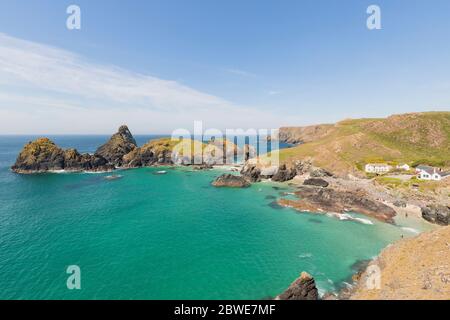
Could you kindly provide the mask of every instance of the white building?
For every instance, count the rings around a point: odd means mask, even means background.
[[[430,167],[426,166],[420,166],[416,168],[416,172],[418,173],[418,179],[422,180],[426,180],[439,181],[446,178],[450,177],[450,172],[444,172],[437,168]]]
[[[410,166],[407,164],[399,164],[401,165],[397,165],[396,168],[400,170],[408,171],[410,170]]]
[[[374,163],[370,163],[365,165],[365,172],[370,173],[375,173],[380,174],[389,172],[392,168],[392,167],[387,164],[383,163],[379,163],[375,164]]]

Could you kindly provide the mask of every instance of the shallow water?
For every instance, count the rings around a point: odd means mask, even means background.
[[[0,137],[0,299],[261,299],[275,296],[285,289],[303,270],[315,276],[321,291],[334,290],[353,273],[352,267],[356,262],[374,257],[385,246],[409,231],[372,220],[373,225],[353,221],[341,221],[333,217],[302,213],[272,205],[274,198],[290,189],[285,185],[260,182],[247,189],[212,188],[209,183],[222,172],[218,170],[194,172],[187,168],[169,170],[163,175],[153,174],[161,169],[147,168],[117,172],[123,177],[115,180],[104,179],[111,174],[48,174],[24,176],[13,174],[9,170],[22,146],[32,137]],[[106,137],[73,137],[54,137],[55,141],[64,147],[76,147],[85,152],[94,150]],[[68,265],[78,265],[81,269],[81,290],[69,291],[66,286],[66,269]],[[149,137],[141,137],[138,141],[144,142]]]

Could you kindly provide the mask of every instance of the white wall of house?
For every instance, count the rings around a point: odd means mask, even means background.
[[[418,178],[421,180],[426,180],[439,181],[443,179],[441,175],[440,174],[435,172],[436,173],[431,174],[425,171],[420,171]]]
[[[422,180],[432,180],[432,176],[428,173],[424,171],[420,171],[419,175],[419,179]]]
[[[367,164],[365,167],[365,171],[369,173],[385,173],[390,171],[391,167],[387,165],[381,165]]]
[[[401,165],[397,165],[397,167],[395,168],[403,170],[408,171],[410,170],[410,166],[408,164],[405,164]]]

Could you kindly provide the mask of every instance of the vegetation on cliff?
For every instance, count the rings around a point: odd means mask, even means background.
[[[64,150],[60,148],[53,142],[47,138],[40,138],[32,142],[29,142],[22,150],[18,156],[16,162],[11,168],[14,172],[21,173],[28,173],[54,171],[66,170],[67,171],[103,171],[112,170],[114,167],[104,158],[98,155],[81,154],[75,149]]]
[[[427,112],[396,115],[383,119],[367,119],[345,120],[333,125],[323,125],[301,128],[280,128],[280,137],[288,142],[293,141],[303,143],[293,148],[281,150],[279,154],[281,162],[291,165],[297,160],[310,159],[317,166],[325,168],[337,174],[345,174],[349,173],[361,175],[365,163],[382,161],[407,163],[413,165],[421,163],[442,166],[450,166],[450,112]]]

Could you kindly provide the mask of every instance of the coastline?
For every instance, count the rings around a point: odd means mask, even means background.
[[[319,187],[315,190],[319,191],[324,190],[334,190],[350,192],[353,195],[357,195],[360,187],[367,190],[364,196],[384,205],[395,211],[394,224],[397,228],[402,228],[409,237],[424,230],[420,228],[414,228],[416,222],[420,221],[425,223],[421,216],[420,207],[414,204],[406,203],[404,207],[396,205],[393,201],[389,201],[392,197],[375,188],[371,185],[372,181],[367,179],[346,179],[328,175],[325,171],[320,173],[325,175],[318,179],[310,179],[312,175],[312,171],[305,174],[295,176],[294,179],[289,179],[285,181],[273,181],[272,179],[261,176],[259,181],[251,181],[257,189],[259,184],[282,189],[286,188],[292,190],[289,194],[289,196],[296,196],[295,191],[305,187],[305,183],[308,179],[313,180],[327,182],[325,187]],[[169,164],[163,163],[169,159],[164,154],[161,162],[152,160],[152,163],[125,166],[121,165],[123,156],[112,153],[106,149],[109,164],[117,163],[116,165],[107,170],[96,170],[74,169],[53,170],[51,169],[33,171],[29,170],[22,172],[18,169],[14,170],[17,173],[38,174],[42,173],[65,174],[77,173],[96,174],[112,173],[116,170],[120,171],[143,168],[171,168],[189,172],[209,170],[220,172],[234,173],[242,178],[245,177],[244,170],[246,164],[222,165],[203,165],[199,166],[176,163]],[[320,214],[343,221],[351,221],[373,226],[372,220],[357,216],[353,216],[353,210],[349,210],[344,207],[339,211],[329,207],[325,210],[319,209],[312,207],[306,211],[304,207],[299,207],[301,212],[313,215]],[[366,212],[355,210],[357,215],[361,214],[375,218]],[[290,177],[289,169],[285,167],[281,170],[288,177]],[[140,148],[135,147],[139,155],[141,152]],[[287,207],[295,208],[295,206],[288,203]],[[92,154],[88,157],[93,158],[97,154]],[[279,199],[283,199],[283,196],[280,192]],[[314,168],[316,173],[321,168]],[[433,225],[427,222],[431,229]],[[379,219],[380,221],[389,222],[383,219]],[[126,139],[132,140],[131,136]],[[284,195],[288,197],[288,192]],[[408,222],[405,226],[403,222]]]

